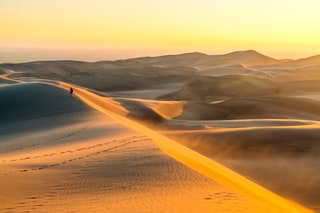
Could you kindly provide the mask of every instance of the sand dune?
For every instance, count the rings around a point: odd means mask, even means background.
[[[187,76],[191,74],[196,70],[194,68],[184,67],[171,67],[165,68],[153,66],[151,67],[146,65],[145,67],[133,66],[112,65],[111,62],[88,63],[84,62],[70,61],[56,61],[52,62],[35,62],[24,64],[5,64],[1,67],[14,70],[17,72],[10,74],[10,78],[32,78],[58,80],[75,84],[100,91],[119,91],[152,88],[156,85],[170,83],[170,79],[165,80],[163,77],[172,77],[174,83],[180,82],[184,83],[191,78]]]
[[[278,86],[271,81],[264,79],[250,76],[236,75],[227,75],[229,76],[209,77],[197,77],[191,82],[185,85],[182,89],[177,91],[160,97],[160,99],[177,100],[208,100],[217,98],[236,97],[245,97],[260,96],[275,95],[278,90]],[[238,89],[241,88],[241,90]]]
[[[253,50],[248,50],[246,51],[238,51],[230,53],[223,55],[215,56],[211,56],[210,59],[205,62],[204,62],[200,65],[208,67],[211,66],[218,66],[216,65],[223,66],[228,66],[233,65],[242,64],[248,67],[252,67],[261,65],[265,65],[282,63],[282,61],[281,60],[277,60],[267,56],[261,54]]]
[[[251,156],[264,157],[276,156],[281,157],[290,156],[296,156],[296,157],[309,155],[316,156],[320,148],[318,142],[320,135],[318,134],[320,126],[318,122],[317,124],[309,125],[308,124],[291,126],[278,126],[251,127],[246,128],[242,127],[226,128],[222,128],[212,127],[212,128],[185,131],[169,131],[167,134],[191,148],[200,152],[201,153],[217,157],[253,157]],[[291,137],[291,141],[287,139]]]
[[[283,97],[259,97],[255,98],[236,98],[216,103],[206,103],[189,101],[184,105],[183,112],[175,118],[185,120],[224,120],[239,119],[282,118],[300,119],[315,120],[319,119],[319,110],[320,104],[318,101],[305,98]]]
[[[142,132],[153,139],[160,148],[174,158],[201,173],[233,189],[242,194],[252,198],[257,202],[261,204],[266,208],[273,211],[294,212],[308,211],[307,209],[294,203],[292,203],[276,195],[236,173],[209,159],[187,148],[140,124],[130,120],[111,111],[107,110],[99,104],[99,97],[84,90],[80,89],[78,91],[81,98],[91,106],[122,122],[124,124],[140,132]],[[64,88],[68,86],[63,84]]]
[[[38,124],[32,130],[18,136],[15,131],[7,134],[15,137],[2,137],[0,159],[2,167],[0,176],[1,198],[1,211],[10,212],[30,211],[34,212],[53,211],[57,212],[82,211],[92,211],[133,212],[146,210],[155,212],[170,211],[178,212],[183,211],[242,211],[243,209],[254,212],[266,212],[266,208],[205,177],[167,156],[146,136],[127,128],[111,119],[91,110],[83,114],[80,119],[78,112],[72,112],[73,117],[55,115],[52,119],[44,119],[51,123],[59,123],[59,125],[50,125],[43,129],[44,121],[36,117],[32,121]],[[65,104],[65,109],[60,108],[60,113],[69,113],[68,105],[74,101],[79,104],[71,109],[83,108],[75,97],[70,97],[67,93],[52,86],[41,84],[23,84],[16,87],[8,86],[3,93],[12,91],[11,96],[20,95],[19,88],[31,92],[33,88],[38,90],[31,95],[46,94],[51,97],[53,101]],[[45,110],[50,114],[56,113],[56,107],[51,108],[41,104],[43,100],[39,99],[30,102],[26,99],[22,99],[20,103],[32,105],[39,111]],[[95,101],[93,93],[91,99],[86,95],[87,100]],[[109,109],[113,109],[113,102],[109,101]],[[6,121],[7,126],[13,125],[12,121]],[[37,116],[37,111],[27,112]],[[97,100],[97,107],[102,102]],[[14,113],[20,109],[12,109]],[[45,113],[41,118],[47,118]],[[139,126],[136,122],[134,129]],[[78,121],[73,120],[75,115]],[[153,140],[157,136],[153,135]]]
[[[197,151],[227,166],[240,173],[252,178],[256,182],[285,197],[296,200],[307,205],[316,207],[319,202],[319,190],[313,190],[319,188],[320,175],[317,169],[317,160],[320,147],[318,144],[319,138],[319,126],[308,126],[304,127],[298,127],[247,128],[222,129],[203,130],[175,131],[165,132],[168,136]],[[290,173],[290,179],[287,178]],[[295,165],[293,170],[292,164]]]
[[[309,64],[319,64],[320,62],[320,55],[316,55],[316,56],[307,57],[307,58],[298,59],[294,61],[287,62],[287,64],[293,65],[295,66],[299,66]]]
[[[85,111],[89,108],[75,99],[70,99],[70,95],[68,93],[57,88],[49,85],[36,83],[20,83],[4,87],[0,87],[1,101],[0,105],[1,109],[0,114],[2,121],[10,121],[34,119],[38,117],[44,117],[53,116],[57,114]]]
[[[265,72],[262,72],[258,70],[254,70],[250,69],[247,68],[242,65],[238,66],[240,67],[232,66],[218,67],[207,69],[202,70],[196,73],[199,75],[208,76],[218,76],[237,75],[249,75],[257,77],[260,77],[269,78],[269,74]]]
[[[282,60],[277,60],[261,54],[257,52],[252,50],[246,51],[238,51],[222,55],[208,55],[201,53],[189,53],[178,55],[171,55],[156,57],[146,57],[140,58],[121,61],[122,63],[127,62],[143,64],[163,66],[188,66],[195,67],[203,69],[203,68],[224,66],[228,66],[242,64],[249,66],[266,65],[282,63]]]
[[[277,60],[253,51],[241,51],[223,55],[210,55],[195,53],[140,58],[116,61],[87,62],[73,61],[48,61],[0,65],[0,190],[0,211],[9,212],[31,211],[36,212],[103,212],[107,209],[111,212],[186,212],[310,212],[295,201],[316,211],[320,208],[318,191],[320,180],[318,165],[320,149],[319,140],[319,114],[318,57],[296,60]],[[71,97],[68,91],[71,85],[76,94]]]

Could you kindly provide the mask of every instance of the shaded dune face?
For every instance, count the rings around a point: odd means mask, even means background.
[[[1,78],[0,79],[0,85],[5,85],[17,83],[15,81],[7,79]]]
[[[19,83],[0,87],[0,116],[1,120],[0,125],[0,135],[15,138],[17,133],[20,134],[26,133],[30,131],[38,131],[58,127],[63,123],[67,123],[71,124],[77,122],[81,122],[82,117],[90,111],[91,111],[86,105],[81,102],[75,97],[71,97],[68,92],[51,85],[40,83]]]
[[[114,99],[117,101],[125,108],[130,112],[127,115],[128,118],[138,121],[145,124],[145,125],[152,126],[158,125],[162,123],[164,119],[162,116],[161,116],[151,108],[147,107],[144,103],[138,101],[121,99]]]
[[[44,117],[52,116],[62,114],[85,111],[89,109],[83,104],[76,99],[70,96],[67,92],[60,89],[56,87],[50,85],[38,83],[22,83],[20,84],[15,84],[8,86],[0,87],[0,116],[2,121],[14,121],[25,120]]]

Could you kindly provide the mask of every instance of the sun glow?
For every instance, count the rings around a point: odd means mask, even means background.
[[[132,51],[133,49],[152,54],[162,53],[164,50],[176,52],[189,51],[202,51],[210,54],[219,53],[242,49],[255,49],[275,57],[301,57],[316,54],[320,47],[320,29],[314,26],[320,21],[320,15],[317,10],[320,6],[320,2],[315,0],[304,1],[300,0],[290,1],[286,0],[280,2],[275,0],[261,1],[246,0],[242,1],[228,0],[224,1],[192,0],[183,2],[166,0],[158,1],[137,0],[105,1],[100,0],[84,1],[69,0],[46,1],[34,0],[27,1],[13,0],[3,0],[0,4],[0,23],[3,29],[0,35],[0,47],[5,49],[20,48],[37,48],[106,49],[112,50],[117,49]]]

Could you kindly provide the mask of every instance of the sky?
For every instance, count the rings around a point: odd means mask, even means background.
[[[93,60],[116,59],[143,56],[151,56],[167,54],[175,54],[187,52],[201,52],[209,54],[222,54],[234,51],[253,49],[274,58],[300,58],[320,54],[320,11],[320,0],[184,0],[24,0],[0,0],[0,61],[3,62],[44,59],[73,59],[95,61]]]

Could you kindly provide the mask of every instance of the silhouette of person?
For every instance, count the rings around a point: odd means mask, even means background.
[[[73,92],[73,88],[71,86],[70,90],[70,94],[72,97]]]

